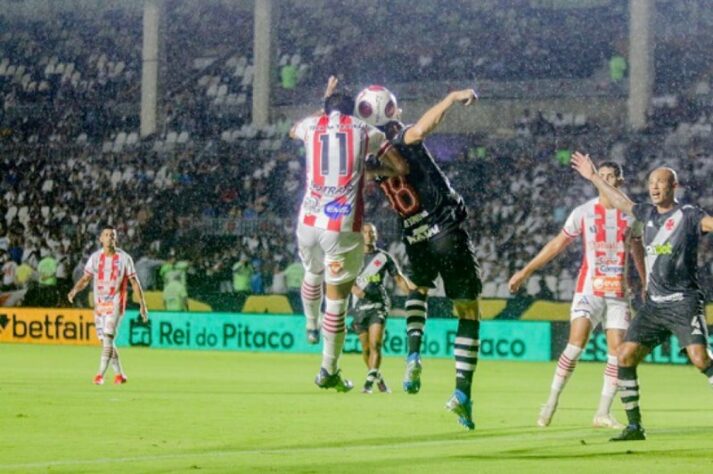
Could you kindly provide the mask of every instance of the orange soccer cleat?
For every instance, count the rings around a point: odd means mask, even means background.
[[[104,384],[104,380],[102,375],[100,374],[98,374],[94,377],[93,382],[93,383],[97,385],[101,385]]]
[[[114,379],[114,384],[122,384],[127,383],[127,378],[125,375],[121,374],[117,374]]]

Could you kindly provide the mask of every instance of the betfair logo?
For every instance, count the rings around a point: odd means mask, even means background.
[[[646,247],[646,251],[648,255],[658,256],[663,255],[672,255],[672,246],[670,242],[665,244],[657,245],[650,245]]]

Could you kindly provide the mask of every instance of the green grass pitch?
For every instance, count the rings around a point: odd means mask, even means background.
[[[317,356],[218,352],[173,351],[127,348],[121,352],[130,383],[122,386],[92,386],[100,348],[2,344],[0,348],[0,472],[300,472],[515,473],[698,472],[713,473],[713,390],[693,367],[641,366],[640,375],[644,421],[650,438],[645,442],[608,443],[615,431],[589,428],[601,386],[603,364],[580,364],[564,394],[552,426],[543,430],[534,426],[539,406],[546,398],[555,363],[480,362],[475,382],[476,431],[466,433],[443,407],[453,388],[453,362],[442,359],[425,360],[422,392],[414,397],[399,390],[404,361],[387,357],[383,370],[395,393],[364,395],[356,389],[346,395],[317,389],[312,382],[320,361]],[[359,387],[365,374],[360,357],[351,355],[343,357],[343,370]],[[624,420],[619,401],[615,401],[615,415]]]

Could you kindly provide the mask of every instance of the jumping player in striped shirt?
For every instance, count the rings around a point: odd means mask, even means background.
[[[561,232],[546,244],[540,252],[521,270],[509,280],[509,290],[515,293],[530,276],[562,252],[576,239],[581,236],[583,243],[583,257],[570,314],[571,323],[568,344],[558,360],[548,400],[543,406],[537,421],[538,426],[545,427],[549,425],[557,407],[561,393],[572,374],[593,329],[600,323],[606,332],[608,351],[600,402],[592,423],[596,427],[623,428],[609,412],[617,389],[617,352],[631,319],[628,303],[625,297],[625,275],[627,246],[630,242],[631,252],[639,275],[644,275],[643,250],[640,225],[633,225],[633,219],[613,207],[607,198],[602,194],[578,207],[570,214]],[[605,162],[598,167],[601,178],[614,187],[619,188],[623,182],[623,172],[619,163]]]
[[[322,365],[314,382],[321,388],[333,388],[344,393],[352,388],[351,381],[341,378],[338,363],[345,339],[345,317],[350,291],[362,265],[363,253],[363,238],[361,232],[364,209],[363,191],[367,172],[367,155],[374,155],[374,160],[369,165],[369,173],[391,176],[403,174],[406,170],[396,151],[388,142],[382,132],[353,116],[354,99],[346,94],[336,93],[337,79],[332,76],[328,81],[323,112],[299,121],[290,132],[290,138],[302,140],[305,148],[306,168],[306,190],[298,217],[297,234],[300,257],[305,268],[302,290],[303,305],[307,321],[308,336],[314,337],[317,330],[322,296],[322,283],[326,283],[325,307],[322,322],[323,350]]]
[[[116,247],[117,233],[114,227],[105,224],[102,228],[99,238],[102,248],[93,253],[88,259],[84,269],[84,275],[77,282],[68,294],[68,300],[72,303],[78,292],[82,291],[93,279],[93,288],[95,327],[102,346],[99,370],[94,379],[95,384],[100,385],[104,383],[104,375],[110,362],[115,373],[114,384],[122,384],[127,382],[127,378],[123,370],[115,342],[119,327],[125,313],[127,297],[127,289],[129,282],[140,303],[140,315],[144,322],[148,322],[148,313],[141,284],[137,278],[133,260],[129,254]]]

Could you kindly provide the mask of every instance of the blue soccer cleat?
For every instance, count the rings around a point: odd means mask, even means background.
[[[446,404],[446,408],[458,416],[458,422],[468,430],[474,430],[475,426],[472,417],[472,403],[469,397],[459,390],[455,390],[452,397]]]
[[[407,361],[406,370],[403,383],[403,387],[404,391],[410,394],[415,394],[419,392],[421,387],[421,382],[420,377],[422,370],[422,366],[419,353],[412,353],[408,356]]]

